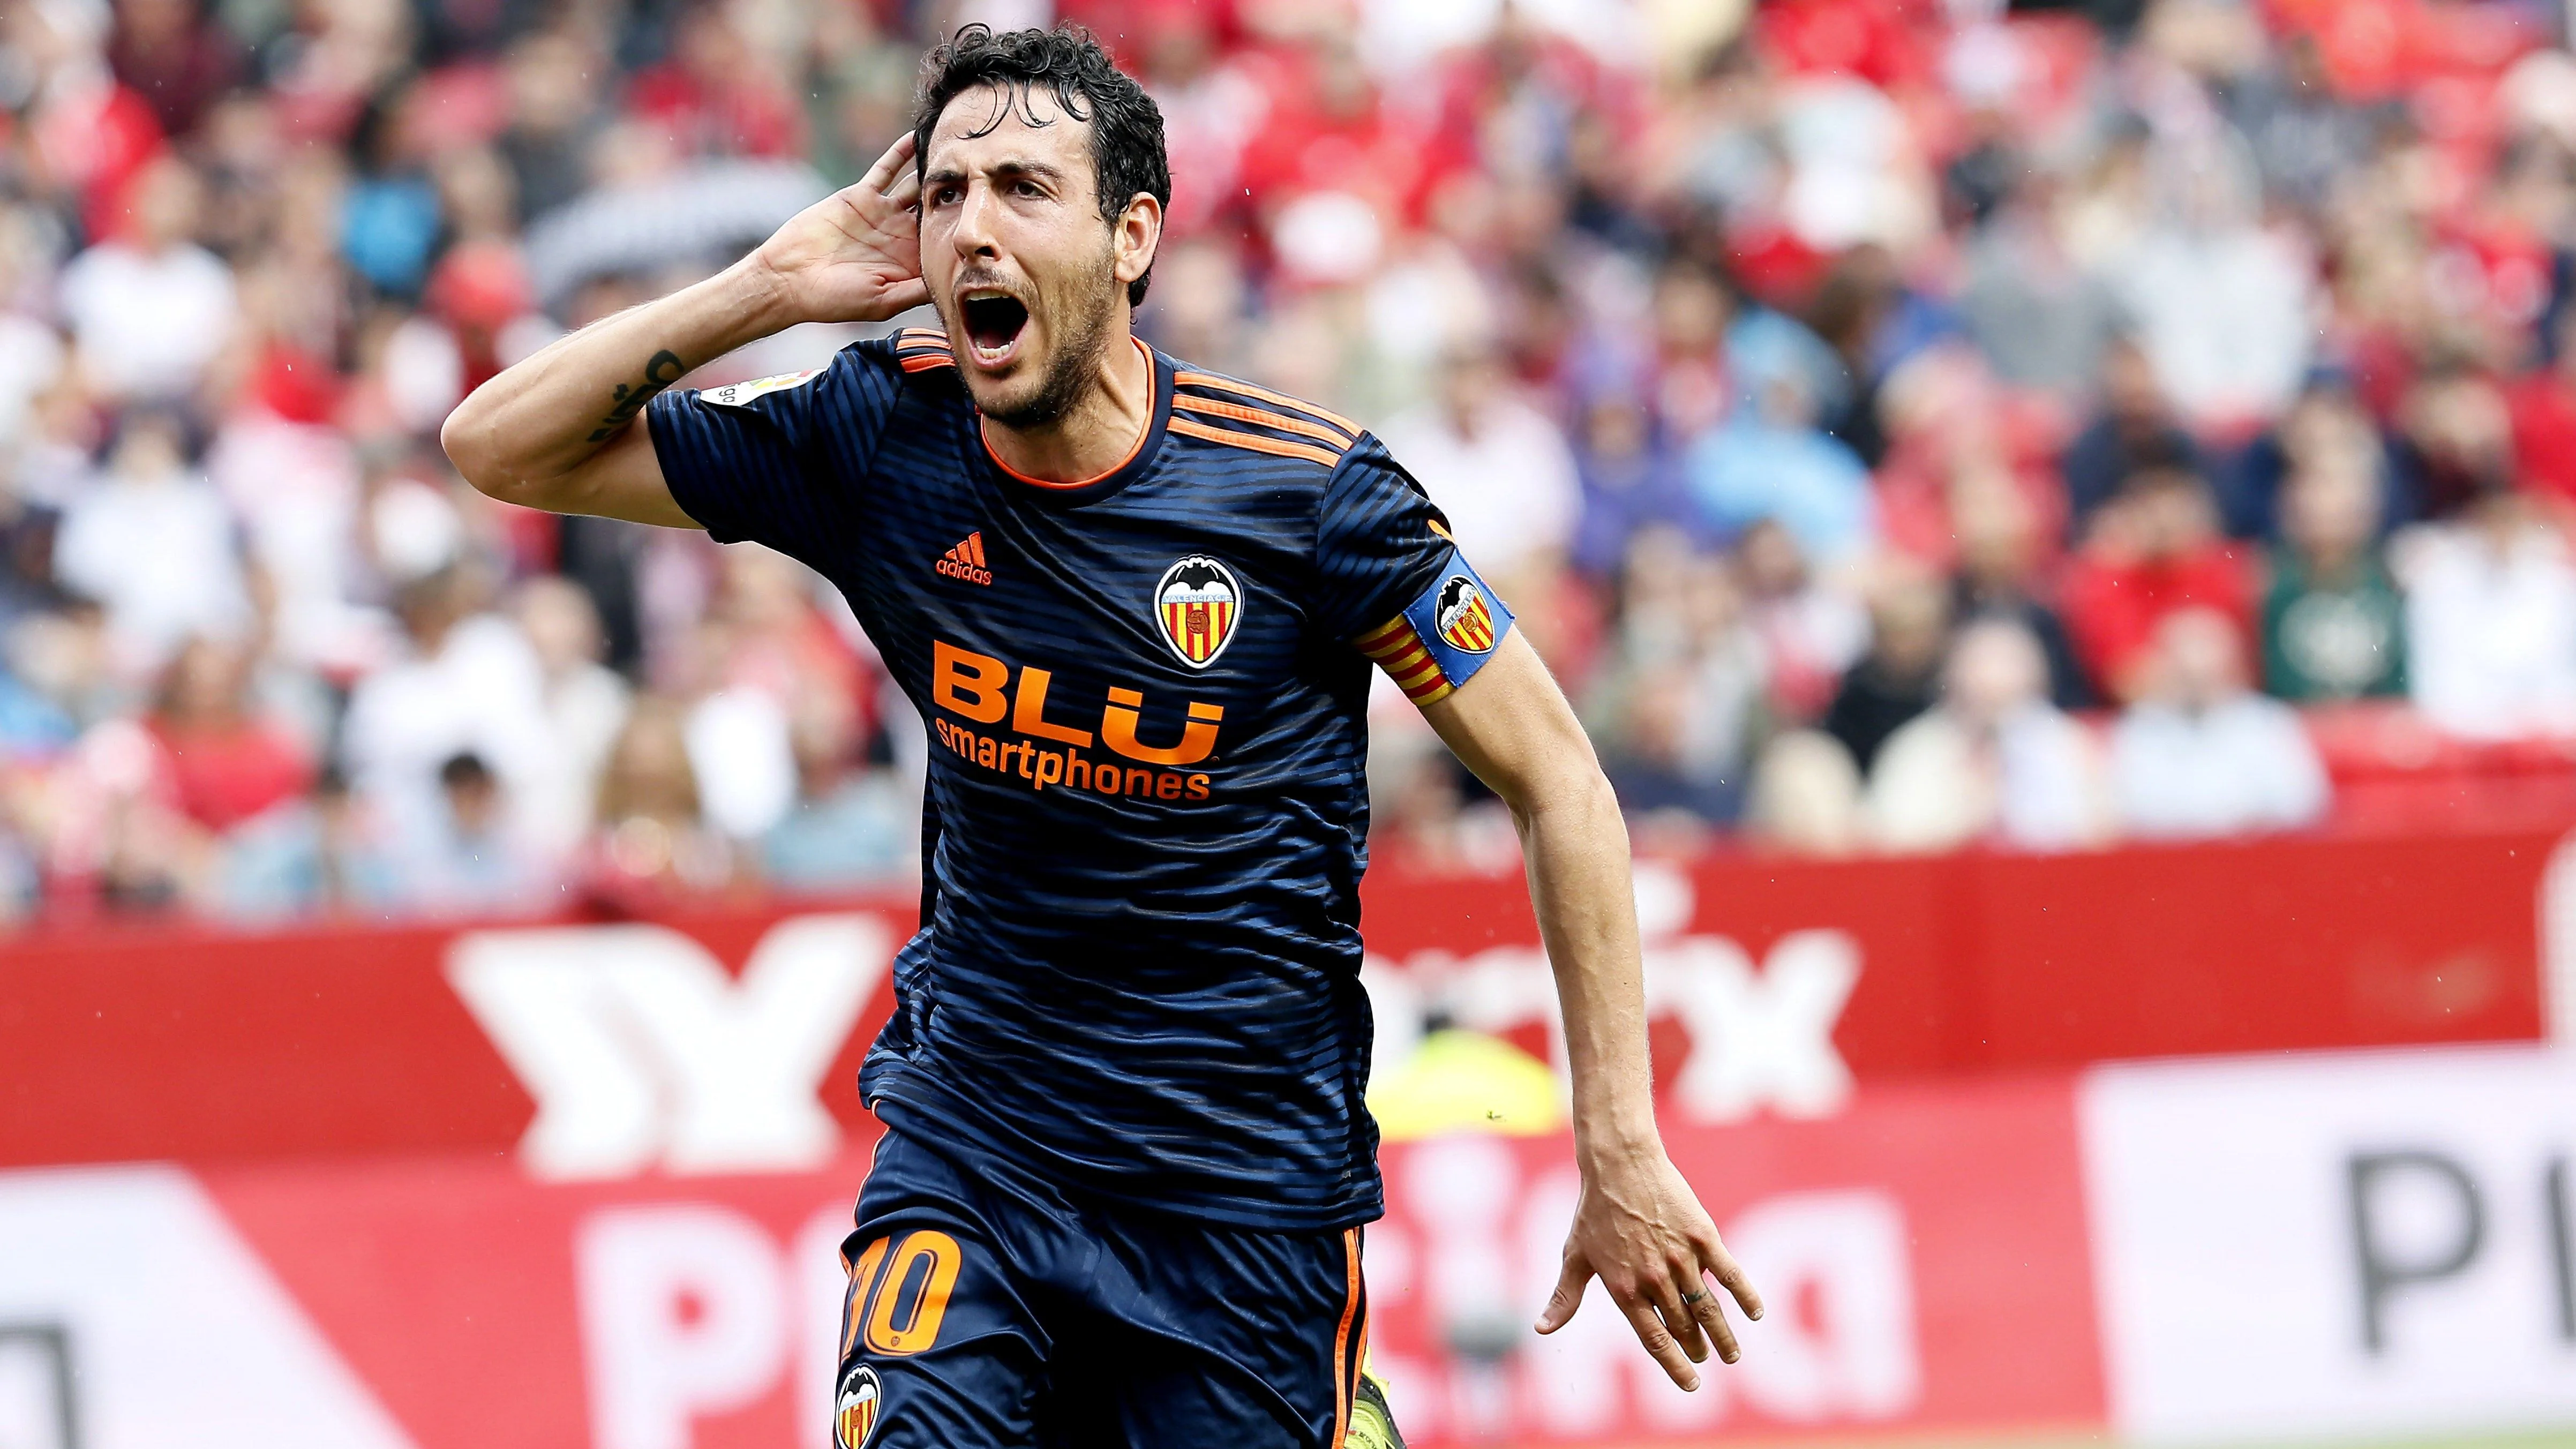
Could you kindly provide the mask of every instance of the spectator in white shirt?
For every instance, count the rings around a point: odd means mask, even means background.
[[[1865,819],[1878,844],[1893,850],[1943,850],[1980,840],[2037,850],[2061,850],[2094,843],[2106,833],[2106,805],[2099,754],[2085,729],[2051,703],[2047,658],[2031,630],[2015,618],[1985,617],[1961,628],[1944,669],[1942,701],[1896,730],[1881,749],[1867,786]]]
[[[2132,836],[2162,839],[2206,838],[2306,826],[2323,817],[2331,800],[2325,771],[2295,709],[2249,689],[2240,631],[2232,619],[2212,609],[2179,610],[2161,622],[2145,694],[2114,725],[2111,742],[2112,772],[2121,822]]]
[[[497,776],[513,830],[526,830],[541,812],[536,793],[555,761],[544,705],[544,675],[537,655],[515,622],[480,609],[481,588],[470,563],[456,563],[406,586],[397,605],[409,647],[407,656],[365,678],[353,693],[341,732],[344,755],[356,792],[383,815],[397,835],[409,836],[442,818],[440,769],[457,755],[474,754]]]
[[[59,583],[104,605],[115,666],[138,679],[154,672],[192,634],[226,638],[246,628],[251,615],[235,523],[220,493],[189,463],[184,424],[172,413],[146,407],[129,413],[114,444],[105,473],[70,502],[55,546],[54,571]]]
[[[2522,493],[2500,489],[2481,499],[2461,521],[2427,528],[2407,536],[2396,552],[2398,578],[2406,590],[2407,658],[2414,701],[2435,725],[2453,734],[2485,739],[2576,731],[2576,567],[2560,534],[2538,518]]]
[[[601,773],[631,707],[632,691],[624,679],[600,662],[605,649],[601,625],[593,600],[580,587],[559,576],[539,576],[520,587],[514,615],[542,670],[542,710],[551,751],[543,770],[531,783],[529,822],[534,838],[551,851],[570,852],[590,834]]]
[[[1514,394],[1499,356],[1488,340],[1454,342],[1442,355],[1435,399],[1391,418],[1379,435],[1396,460],[1416,478],[1448,518],[1463,552],[1508,601],[1537,600],[1539,587],[1552,580],[1569,547],[1581,507],[1581,489],[1572,452],[1557,424]]]
[[[436,774],[438,789],[427,812],[412,815],[394,842],[392,876],[398,905],[428,915],[504,914],[533,911],[553,902],[557,885],[549,856],[534,848],[508,817],[496,778],[479,757],[469,751],[444,760]]]
[[[2312,315],[2314,262],[2296,233],[2262,225],[2257,182],[2245,157],[2226,144],[2214,143],[2196,158],[2177,159],[2170,179],[2176,194],[2168,216],[2117,258],[2111,274],[2164,390],[2193,422],[2209,427],[2276,416],[2291,402],[2304,375],[2317,328]]]
[[[167,154],[143,167],[128,184],[129,220],[124,233],[81,252],[60,276],[60,304],[73,333],[82,370],[90,384],[111,397],[179,397],[191,393],[236,326],[234,279],[224,263],[191,240],[201,205],[201,183],[185,162]]]

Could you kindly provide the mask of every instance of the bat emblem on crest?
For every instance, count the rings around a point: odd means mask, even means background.
[[[1178,559],[1162,575],[1155,589],[1154,616],[1161,633],[1181,661],[1195,669],[1205,669],[1221,654],[1240,625],[1245,599],[1235,577],[1225,565],[1211,557],[1196,554]]]
[[[1496,637],[1494,623],[1482,591],[1464,574],[1453,574],[1442,585],[1436,605],[1436,627],[1438,635],[1452,646],[1469,653],[1483,653],[1495,647]]]

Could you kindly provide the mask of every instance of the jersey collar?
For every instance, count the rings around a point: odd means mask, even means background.
[[[1059,482],[1035,478],[1012,469],[995,453],[983,431],[983,420],[978,415],[977,434],[987,463],[1008,487],[1041,501],[1074,506],[1102,499],[1121,491],[1151,468],[1167,429],[1174,394],[1173,367],[1169,360],[1131,334],[1130,341],[1147,359],[1152,380],[1153,404],[1148,424],[1125,459],[1102,474],[1076,482]]]

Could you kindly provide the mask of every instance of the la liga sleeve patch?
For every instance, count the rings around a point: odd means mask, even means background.
[[[823,375],[825,368],[815,368],[797,372],[777,375],[705,389],[699,394],[702,400],[712,405],[738,408],[747,406],[752,400],[765,394],[802,386]]]
[[[1434,703],[1460,687],[1491,659],[1515,617],[1455,549],[1424,591],[1396,617],[1358,637],[1353,644],[1384,669],[1418,707]]]

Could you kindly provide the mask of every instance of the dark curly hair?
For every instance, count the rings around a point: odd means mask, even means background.
[[[1068,22],[1051,31],[1032,29],[998,32],[983,24],[968,25],[926,55],[914,121],[917,175],[925,168],[933,130],[948,104],[960,93],[990,84],[1017,98],[1023,119],[1033,125],[1047,124],[1029,111],[1026,100],[1033,87],[1045,86],[1064,113],[1091,124],[1098,204],[1104,220],[1115,222],[1140,191],[1169,207],[1170,178],[1163,119],[1157,104],[1138,82],[1118,69],[1089,30]],[[1150,278],[1150,269],[1128,284],[1130,306],[1142,303]],[[1000,124],[1006,113],[998,111],[986,131]]]

